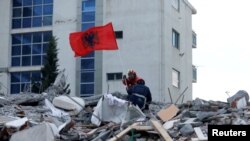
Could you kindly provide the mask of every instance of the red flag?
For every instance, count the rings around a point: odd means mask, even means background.
[[[70,38],[69,36],[70,44],[72,49],[75,53],[75,56],[82,56],[86,55],[91,52],[95,50],[117,50],[118,48],[117,44],[116,39],[113,28],[112,23],[108,23],[107,25],[103,26],[93,27],[83,32],[78,32],[70,33]]]

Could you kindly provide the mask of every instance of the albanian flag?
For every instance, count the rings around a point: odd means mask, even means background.
[[[75,57],[80,56],[84,56],[95,50],[117,50],[118,48],[115,35],[113,28],[112,23],[108,23],[107,25],[89,28],[89,29],[83,32],[78,32],[70,33],[69,40],[70,40],[70,44],[72,49],[75,53]]]

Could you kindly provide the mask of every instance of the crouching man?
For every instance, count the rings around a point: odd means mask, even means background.
[[[143,79],[139,79],[141,80],[138,80],[136,84],[133,86],[127,89],[128,97],[128,101],[132,102],[132,104],[137,105],[138,105],[138,107],[142,110],[148,110],[149,108],[149,104],[150,104],[152,100],[151,93],[149,87],[145,86],[145,81]]]

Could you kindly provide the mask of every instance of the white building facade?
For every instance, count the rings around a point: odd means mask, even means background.
[[[58,49],[59,69],[66,69],[65,73],[67,77],[67,83],[70,83],[71,95],[82,96],[90,96],[96,94],[115,92],[115,91],[126,93],[125,87],[121,82],[122,75],[126,74],[128,69],[134,69],[139,76],[143,78],[150,89],[154,101],[170,102],[169,91],[174,102],[184,91],[184,96],[180,101],[192,100],[192,84],[196,78],[195,74],[196,70],[192,63],[192,49],[196,47],[196,36],[192,29],[192,15],[197,12],[187,0],[159,0],[155,1],[149,0],[0,0],[0,16],[1,20],[0,33],[1,36],[0,45],[1,54],[0,59],[0,79],[2,90],[6,94],[15,94],[21,92],[25,86],[30,85],[32,80],[38,81],[41,75],[40,70],[46,58],[46,51],[49,37],[53,35],[58,39]],[[86,56],[75,58],[72,50],[69,44],[69,34],[72,32],[83,31],[93,26],[105,25],[105,24],[112,22],[116,35],[119,50],[111,51],[96,51]]]

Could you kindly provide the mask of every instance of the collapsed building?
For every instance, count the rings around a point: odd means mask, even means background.
[[[127,95],[119,93],[106,94],[98,95],[86,98],[74,97],[60,93],[66,83],[61,79],[56,79],[55,83],[45,92],[41,94],[27,93],[16,95],[12,95],[0,97],[0,140],[21,141],[35,141],[76,140],[91,140],[95,141],[108,140],[112,141],[121,140],[138,140],[142,141],[151,140],[182,141],[187,140],[198,141],[207,140],[207,135],[208,125],[245,125],[250,124],[250,111],[249,96],[247,92],[243,90],[238,91],[234,96],[228,98],[227,102],[215,101],[208,101],[197,98],[194,100],[178,104],[172,103],[152,102],[149,107],[149,111],[142,111],[136,106],[125,100]]]

